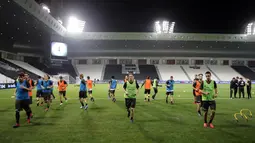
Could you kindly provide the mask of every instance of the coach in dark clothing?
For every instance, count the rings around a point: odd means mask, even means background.
[[[251,80],[249,79],[247,79],[246,87],[247,89],[248,99],[252,98],[251,95],[251,85],[252,87]]]
[[[244,89],[245,85],[245,81],[242,80],[244,79],[240,78],[240,80],[238,84],[239,90],[239,98],[241,98],[241,94],[242,94],[244,99],[245,96]]]
[[[230,83],[230,98],[233,99],[232,97],[236,87],[237,87],[236,82],[235,76],[234,79],[233,77]],[[234,98],[236,98],[236,94],[235,93]]]
[[[234,83],[235,83],[234,88],[234,97],[236,98],[237,93],[238,89],[239,81],[239,77],[236,77]]]

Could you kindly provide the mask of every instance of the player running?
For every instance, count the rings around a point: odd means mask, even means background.
[[[60,101],[60,107],[63,103],[62,99],[62,95],[65,100],[66,103],[68,101],[66,95],[66,89],[68,85],[66,81],[62,79],[64,78],[61,76],[59,78],[60,80],[58,82],[58,86]]]
[[[206,76],[206,80],[202,82],[201,86],[202,100],[202,106],[205,113],[204,114],[204,127],[208,127],[207,117],[209,106],[211,110],[211,115],[209,123],[210,128],[214,128],[214,125],[212,123],[215,116],[216,104],[215,99],[218,95],[217,85],[215,81],[211,80],[211,72],[207,71],[205,74]]]
[[[144,94],[145,98],[144,101],[146,101],[150,102],[150,95],[151,87],[153,84],[150,78],[150,76],[147,76],[146,79],[141,86],[142,89],[143,85],[145,85],[144,90],[145,88]]]
[[[41,102],[41,106],[43,104],[43,100],[42,97],[43,99],[42,94],[42,84],[43,80],[42,80],[41,76],[38,76],[38,78],[35,84],[37,90],[36,93],[37,106],[39,106]]]
[[[50,79],[49,81],[49,77],[48,75],[44,75],[44,81],[42,83],[42,89],[43,89],[42,91],[44,99],[44,101],[47,105],[46,106],[45,111],[48,111],[50,107],[51,101],[51,97],[53,85],[53,83]]]
[[[90,78],[91,77],[87,76],[87,80],[86,83],[87,81],[88,93],[91,99],[90,99],[93,103],[95,101],[92,95],[92,86],[95,86],[95,82],[94,84],[92,80],[90,80]]]
[[[136,104],[136,96],[138,95],[139,91],[139,86],[137,82],[134,78],[134,75],[133,74],[129,74],[129,79],[128,81],[124,83],[123,87],[126,95],[125,101],[128,114],[128,118],[130,117],[130,120],[133,124],[134,120],[134,112]],[[129,116],[131,115],[131,117]]]
[[[87,98],[87,90],[86,81],[84,79],[84,75],[82,74],[80,74],[80,81],[81,79],[80,84],[79,99],[80,99],[81,107],[79,108],[87,110],[88,109]],[[84,107],[84,103],[85,101],[85,105]]]
[[[158,87],[162,86],[160,85],[159,84],[159,79],[157,76],[153,81],[153,82],[154,96],[153,94],[152,99],[155,100],[155,98],[158,92]]]
[[[168,103],[168,98],[170,94],[170,100],[171,102],[169,103],[173,104],[174,103],[173,99],[174,91],[174,85],[175,81],[173,79],[173,75],[172,77],[171,75],[170,80],[167,80],[166,85],[166,103]]]
[[[196,89],[192,88],[193,90],[194,104],[196,104],[196,97],[195,90]],[[198,80],[198,75],[196,73],[192,84],[192,87],[196,81],[197,78]]]
[[[195,93],[196,97],[195,102],[197,105],[197,112],[200,117],[201,115],[200,107],[201,108],[202,93],[200,92],[201,84],[203,81],[197,78],[196,78],[194,83],[193,84],[193,88],[195,91]]]
[[[109,82],[110,96],[111,97],[113,102],[116,102],[115,93],[115,91],[117,87],[117,79],[116,81],[114,76],[112,76],[112,78]]]
[[[30,99],[30,104],[32,104],[32,96],[33,92],[32,94],[32,89],[34,89],[35,83],[34,85],[34,81],[30,78],[28,73],[25,73],[25,76],[26,82],[27,80],[30,85],[31,90],[28,92]]]
[[[13,128],[17,128],[20,127],[20,121],[19,123],[20,117],[20,112],[23,108],[26,112],[27,118],[27,122],[30,123],[31,114],[32,112],[29,104],[30,102],[30,98],[28,92],[32,90],[31,89],[30,85],[26,79],[24,73],[20,73],[17,81],[16,82],[16,99],[15,103],[16,115],[16,123],[13,127]]]

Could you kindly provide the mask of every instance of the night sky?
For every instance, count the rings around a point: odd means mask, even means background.
[[[58,13],[64,21],[72,14],[82,20],[86,21],[86,31],[93,32],[152,32],[154,21],[159,20],[167,20],[176,22],[175,32],[184,33],[228,33],[235,34],[244,32],[244,29],[248,22],[255,20],[255,10],[254,5],[251,0],[249,1],[241,0],[235,1],[221,0],[185,0],[187,1],[179,0],[152,0],[148,1],[142,0],[63,0],[63,8],[60,14]],[[50,0],[37,0],[43,2],[51,6],[51,10],[53,13],[54,9],[50,4]],[[56,0],[60,2],[60,0]]]

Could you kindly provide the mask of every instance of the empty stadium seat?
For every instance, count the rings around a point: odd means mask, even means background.
[[[252,80],[255,80],[255,73],[249,68],[245,66],[230,66],[244,77],[247,78],[248,78]]]
[[[101,80],[103,70],[104,66],[105,65],[76,65],[77,71],[78,69],[79,74],[83,74],[85,77],[86,78],[88,76],[90,76],[91,79],[99,79]]]
[[[159,77],[156,69],[154,65],[139,65],[140,74],[135,74],[135,78],[138,80],[143,80],[147,77],[145,76],[151,76],[149,77],[154,78]]]
[[[208,66],[213,72],[217,74],[217,75],[220,79],[222,81],[229,81],[234,77],[238,76],[241,77],[241,75],[232,68],[229,66],[213,65],[208,65]]]
[[[185,71],[187,72],[188,76],[192,79],[194,79],[194,75],[201,73],[202,73],[204,76],[205,72],[209,71],[209,70],[206,66],[202,65],[201,66],[197,66],[198,68],[199,69],[191,68],[190,69],[190,65],[185,65],[183,66],[182,66]],[[211,78],[214,79],[212,80],[218,81],[218,80],[214,74],[213,73]],[[205,75],[204,78],[205,80]]]
[[[104,80],[110,80],[112,76],[115,76],[115,79],[122,80],[124,79],[125,74],[122,74],[122,65],[106,65],[104,75]]]
[[[40,76],[43,76],[47,73],[45,73],[38,69],[32,66],[27,63],[20,61],[13,60],[7,59],[6,60],[26,70],[30,72]]]
[[[169,76],[173,76],[174,78],[174,80],[185,81],[189,81],[188,77],[186,75],[179,65],[157,65],[157,67],[161,76],[162,80],[167,80],[171,77]]]
[[[14,79],[12,79],[2,74],[0,74],[0,83],[14,83]]]

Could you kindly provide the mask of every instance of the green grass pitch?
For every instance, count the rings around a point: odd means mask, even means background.
[[[93,143],[105,142],[106,143],[122,143],[126,142],[131,143],[183,143],[187,142],[192,143],[238,143],[243,142],[248,143],[255,142],[254,134],[255,132],[255,123],[253,117],[247,122],[241,118],[238,124],[234,119],[233,114],[240,111],[243,108],[247,108],[254,112],[255,108],[254,100],[242,99],[229,100],[229,85],[218,85],[219,93],[217,100],[217,107],[216,116],[214,121],[215,129],[203,128],[203,117],[199,117],[195,110],[196,106],[193,102],[193,98],[191,85],[177,84],[175,87],[175,105],[165,104],[165,88],[160,88],[156,100],[149,103],[143,101],[144,97],[142,88],[137,100],[137,104],[135,112],[135,121],[133,124],[129,122],[124,104],[124,100],[122,87],[119,85],[119,90],[116,91],[117,103],[112,103],[107,97],[107,85],[96,85],[93,91],[95,99],[95,103],[89,102],[89,107],[88,111],[80,110],[80,104],[78,100],[78,92],[79,88],[69,84],[67,95],[70,100],[60,107],[56,88],[54,93],[57,99],[53,101],[52,106],[48,112],[44,112],[43,107],[36,107],[36,102],[31,106],[34,114],[31,125],[26,124],[26,116],[24,111],[21,112],[21,127],[13,130],[12,126],[15,122],[15,118],[14,99],[11,98],[14,90],[0,90],[0,142],[3,143],[49,143],[74,143],[78,142]]]

